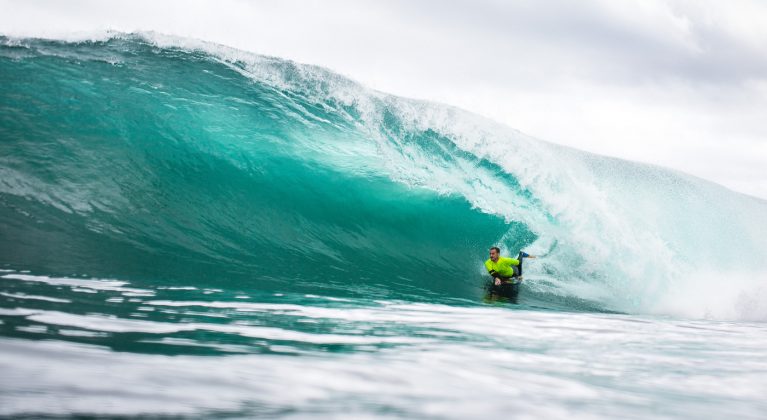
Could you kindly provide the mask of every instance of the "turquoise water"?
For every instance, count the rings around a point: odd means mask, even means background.
[[[767,203],[672,170],[592,155],[543,142],[459,109],[375,92],[327,70],[196,41],[149,34],[117,35],[82,42],[0,38],[0,335],[0,415],[166,415],[240,417],[548,417],[615,418],[765,417],[767,386],[766,327]],[[489,246],[499,244],[507,255],[523,249],[540,257],[526,262],[525,280],[516,302],[486,295],[482,264]]]

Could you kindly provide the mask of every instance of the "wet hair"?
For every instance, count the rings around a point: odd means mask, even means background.
[[[494,246],[490,248],[491,252],[493,250],[495,250],[497,254],[500,254],[500,248],[495,246]]]

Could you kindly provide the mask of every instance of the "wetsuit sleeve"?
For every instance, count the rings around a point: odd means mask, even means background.
[[[516,266],[520,264],[519,260],[513,258],[503,257],[499,260],[499,266],[502,268],[507,269],[511,269],[511,266]]]

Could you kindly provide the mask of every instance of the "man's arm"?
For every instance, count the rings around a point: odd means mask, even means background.
[[[496,270],[490,269],[488,267],[488,272],[494,280],[494,284],[497,286],[501,284],[501,281],[500,274],[495,271]]]
[[[496,286],[500,286],[502,283],[502,277],[499,273],[494,270],[489,270],[489,274],[494,278],[494,283]]]

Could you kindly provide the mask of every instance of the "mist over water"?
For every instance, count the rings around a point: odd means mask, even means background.
[[[764,411],[766,318],[767,202],[671,170],[588,154],[537,140],[502,125],[449,106],[395,97],[368,89],[327,70],[196,41],[151,34],[113,34],[77,42],[0,38],[0,349],[5,377],[0,383],[0,415],[39,413],[297,415],[345,412],[385,417],[499,415],[507,410],[524,410],[531,417],[582,412],[587,417],[637,416],[684,417],[733,413],[756,418]],[[541,257],[527,262],[518,304],[485,299],[483,263],[488,247],[498,243],[508,255],[524,249]],[[107,405],[95,402],[105,376],[125,386],[107,392]],[[68,390],[68,379],[47,374],[80,371],[79,391]],[[728,387],[712,392],[707,374]],[[340,376],[335,385],[322,380],[331,372]],[[535,394],[549,389],[549,404]],[[457,391],[463,409],[453,410]],[[281,395],[290,386],[294,400]]]

